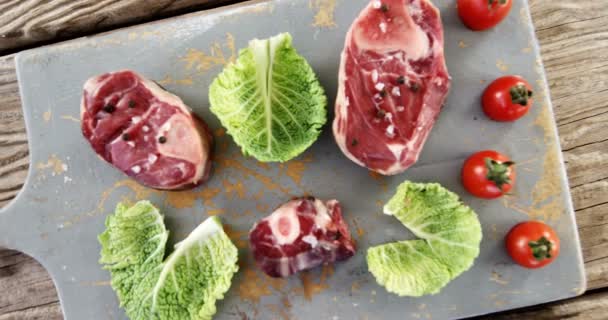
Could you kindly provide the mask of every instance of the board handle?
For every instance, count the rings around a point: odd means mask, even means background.
[[[35,258],[35,243],[39,243],[44,240],[37,236],[35,230],[35,220],[31,217],[33,216],[32,209],[28,208],[27,204],[20,200],[19,196],[4,208],[0,209],[0,247],[19,251]]]

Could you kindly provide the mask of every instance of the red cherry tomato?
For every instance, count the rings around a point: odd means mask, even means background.
[[[465,161],[461,174],[462,183],[467,191],[477,197],[488,199],[492,199],[497,198],[510,191],[515,181],[515,176],[514,163],[506,156],[495,151],[489,150],[485,150],[474,154]]]
[[[512,5],[512,0],[458,0],[457,4],[458,8],[458,13],[463,23],[472,30],[479,31],[490,29],[500,23],[510,12]]]
[[[533,103],[533,93],[532,88],[526,80],[518,76],[506,76],[497,79],[488,86],[484,92],[482,98],[482,106],[485,113],[489,118],[498,121],[514,121],[524,116],[529,110]]]
[[[537,221],[528,221],[516,225],[510,230],[505,239],[506,248],[508,253],[515,262],[524,267],[529,268],[540,268],[549,264],[555,260],[559,254],[560,250],[560,241],[557,235],[553,229],[544,223]]]

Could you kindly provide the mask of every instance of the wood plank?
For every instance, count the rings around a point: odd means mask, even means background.
[[[531,0],[531,5],[533,17],[541,47],[543,61],[546,69],[558,123],[561,125],[608,112],[608,44],[608,1],[604,0],[594,1],[572,1],[564,0],[547,2],[540,0]],[[580,17],[576,21],[573,17]]]
[[[62,314],[60,305],[58,301],[46,304],[37,306],[4,314],[0,314],[0,320],[63,320],[63,316]]]
[[[157,0],[153,1],[131,0],[52,0],[9,0],[0,2],[0,47],[0,53],[47,43],[70,39],[83,36],[158,19],[232,3],[241,2],[237,0]]]
[[[531,0],[530,2],[552,93],[564,156],[567,165],[582,243],[589,288],[603,288],[608,286],[608,165],[608,92],[606,84],[608,79],[608,0],[555,0],[551,1]],[[17,7],[29,6],[28,17],[29,25],[21,28],[6,25],[6,14],[0,14],[0,35],[9,33],[11,37],[0,37],[0,49],[31,44],[52,39],[65,39],[93,31],[104,30],[186,10],[215,1],[158,1],[154,4],[141,5],[144,1],[128,0],[121,4],[109,5],[94,13],[89,10],[97,1],[87,0],[55,0],[52,5],[47,1],[11,0],[0,3],[0,13],[8,8],[9,14],[15,14]],[[0,296],[0,320],[13,319],[61,319],[61,314],[54,288],[43,268],[33,259],[13,251],[0,249],[0,292],[15,292],[9,297]],[[0,206],[5,205],[18,191],[25,180],[28,164],[26,138],[12,56],[0,57]],[[486,319],[603,319],[608,309],[608,291],[589,294],[578,299],[492,316]],[[53,13],[65,12],[66,2],[82,4],[71,8],[75,13],[64,19],[53,19]]]
[[[567,300],[556,303],[537,306],[502,314],[498,314],[475,318],[479,320],[554,320],[558,319],[587,320],[602,320],[606,319],[606,312],[608,309],[608,290],[601,292],[594,292],[579,298]]]
[[[18,193],[26,179],[29,161],[25,125],[21,108],[21,104],[14,63],[14,56],[8,56],[0,57],[0,205],[6,205]]]
[[[45,269],[38,263],[29,257],[15,251],[4,250],[0,254],[0,279],[11,278],[20,280],[19,282],[13,281],[4,281],[0,282],[1,293],[0,298],[0,314],[8,314],[32,308],[34,306],[41,306],[58,302],[57,295],[53,283]],[[4,294],[9,292],[11,294]]]

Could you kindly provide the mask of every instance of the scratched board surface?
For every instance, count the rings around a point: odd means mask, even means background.
[[[250,39],[290,31],[296,48],[309,60],[333,102],[335,98],[339,57],[347,29],[367,0],[278,0],[237,5],[23,52],[16,58],[32,162],[26,185],[16,201],[0,214],[0,244],[21,250],[38,259],[49,270],[57,287],[66,319],[125,319],[109,283],[109,274],[97,264],[100,249],[96,236],[103,231],[105,218],[118,202],[149,199],[162,209],[173,243],[182,239],[210,214],[220,216],[239,249],[241,269],[225,299],[218,304],[217,319],[350,319],[459,318],[571,297],[583,293],[585,284],[580,248],[543,69],[526,1],[518,0],[507,20],[491,32],[476,33],[466,30],[458,20],[452,0],[435,0],[444,20],[447,62],[453,81],[451,93],[423,151],[419,162],[407,172],[393,177],[381,177],[367,172],[347,159],[334,144],[328,124],[321,138],[299,158],[284,164],[263,164],[242,156],[230,137],[224,134],[217,119],[209,112],[207,93],[210,82]],[[197,189],[181,192],[164,192],[143,188],[98,158],[81,135],[78,118],[82,86],[90,76],[125,68],[135,69],[179,96],[209,123],[217,140],[212,180]],[[370,246],[414,237],[396,219],[381,214],[381,206],[390,198],[396,186],[405,180],[438,182],[461,195],[463,200],[478,212],[484,235],[480,255],[472,269],[450,283],[440,294],[419,298],[401,298],[386,292],[367,271],[365,253]],[[293,196],[312,194],[323,199],[338,198],[343,204],[345,217],[358,244],[358,255],[347,261],[281,280],[267,278],[254,267],[247,245],[247,234],[253,223]],[[459,183],[459,172],[463,159],[474,151],[488,148],[502,150],[518,162],[519,176],[513,194],[496,201],[482,201],[468,196]],[[543,220],[555,227],[562,240],[561,258],[546,268],[532,272],[515,266],[504,252],[502,238],[513,224],[530,218]],[[477,101],[488,81],[508,73],[523,75],[533,84],[537,93],[534,109],[522,120],[512,124],[493,123],[484,117]]]

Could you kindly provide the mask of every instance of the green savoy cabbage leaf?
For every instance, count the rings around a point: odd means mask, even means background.
[[[283,33],[269,39],[261,40],[255,39],[250,42],[248,47],[240,51],[236,62],[229,64],[211,84],[209,96],[212,111],[219,119],[245,155],[250,155],[263,162],[285,162],[299,155],[315,142],[320,134],[322,126],[326,123],[326,114],[327,98],[312,68],[303,57],[299,55],[292,45],[291,34]]]
[[[215,302],[223,298],[230,286],[233,275],[238,271],[237,260],[237,249],[223,230],[220,220],[216,217],[209,218],[200,225],[185,239],[176,245],[173,253],[164,259],[165,250],[168,234],[159,211],[149,201],[140,201],[130,208],[123,204],[118,204],[115,213],[106,219],[106,230],[98,237],[102,247],[100,263],[111,273],[111,283],[122,306],[131,320],[180,320],[184,319],[199,320],[211,319],[216,312]]]
[[[414,183],[407,181],[399,186],[396,193],[384,207],[384,213],[395,217],[399,220],[420,239],[385,244],[370,248],[367,253],[368,268],[379,284],[383,286],[390,292],[403,296],[419,296],[438,293],[449,282],[471,267],[478,254],[482,235],[481,225],[474,211],[460,202],[458,196],[436,183]]]

